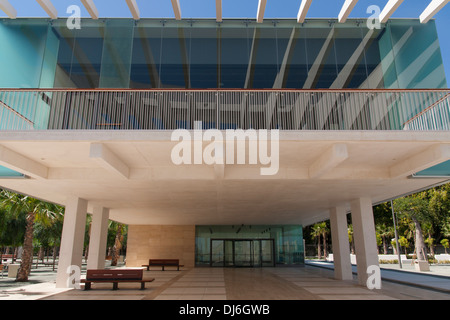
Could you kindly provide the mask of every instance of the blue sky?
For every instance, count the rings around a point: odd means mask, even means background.
[[[448,83],[450,83],[450,37],[448,32],[450,28],[450,3],[435,16]],[[215,18],[215,0],[179,0],[183,18]],[[258,4],[258,0],[223,0],[223,18],[255,18]],[[301,0],[267,0],[265,18],[296,18]],[[136,0],[143,18],[152,18],[159,17],[170,18],[174,17],[171,0]],[[306,18],[336,18],[345,0],[314,0]],[[132,17],[124,0],[94,0],[99,12],[100,17]],[[417,18],[432,0],[405,0],[392,17],[405,18]],[[18,12],[18,17],[47,17],[46,13],[35,0],[9,0]],[[370,15],[365,12],[370,5],[377,5],[383,8],[388,0],[359,0],[349,18],[366,18]],[[89,17],[80,0],[52,0],[60,17],[67,17],[66,9],[71,5],[79,5],[82,9],[82,16]],[[7,15],[0,11],[0,17]]]

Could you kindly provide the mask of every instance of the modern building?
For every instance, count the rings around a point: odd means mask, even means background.
[[[372,205],[444,183],[450,179],[450,100],[435,23],[432,17],[447,1],[433,0],[419,19],[388,19],[402,1],[387,1],[378,25],[369,19],[349,19],[348,15],[357,1],[346,1],[338,17],[333,19],[305,19],[311,0],[302,0],[297,19],[264,19],[265,1],[260,0],[256,19],[222,19],[219,0],[216,19],[183,19],[178,1],[172,1],[176,19],[142,19],[135,1],[127,1],[134,18],[99,18],[93,1],[82,1],[93,17],[79,20],[58,18],[51,1],[39,1],[51,18],[18,18],[12,3],[0,0],[0,8],[10,16],[0,21],[0,187],[66,206],[57,286],[68,286],[68,266],[81,265],[81,259],[86,213],[93,214],[88,268],[104,268],[107,220],[111,219],[129,225],[126,265],[138,268],[150,258],[175,258],[186,266],[257,267],[304,264],[302,227],[327,219],[331,221],[336,279],[348,279],[352,277],[347,232],[347,215],[350,211],[355,234],[358,274],[361,284],[366,284],[368,266],[378,264]]]

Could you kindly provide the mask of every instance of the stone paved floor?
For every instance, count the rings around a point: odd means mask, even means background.
[[[340,281],[333,279],[333,270],[308,265],[304,267],[250,268],[196,268],[179,271],[144,271],[144,276],[148,278],[155,278],[155,282],[147,283],[145,290],[139,290],[139,284],[120,284],[117,291],[111,290],[112,284],[93,284],[91,291],[55,289],[54,280],[50,280],[22,286],[5,286],[7,279],[1,279],[0,284],[0,300],[151,300],[291,300],[392,300],[396,299],[405,300],[450,300],[450,294],[391,282],[383,281],[381,290],[371,290],[357,284],[356,276],[353,281]]]

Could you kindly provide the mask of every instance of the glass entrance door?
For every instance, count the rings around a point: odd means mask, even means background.
[[[275,266],[274,247],[274,239],[211,239],[211,249],[210,266],[231,267],[264,267]]]
[[[253,241],[251,240],[234,240],[234,266],[237,267],[253,267],[254,256],[253,247]]]

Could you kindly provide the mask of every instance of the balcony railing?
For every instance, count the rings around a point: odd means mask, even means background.
[[[68,89],[2,89],[0,93],[0,130],[159,130],[194,129],[200,121],[203,129],[269,129],[292,130],[450,130],[450,90],[196,90],[110,90],[106,89],[92,90]]]

